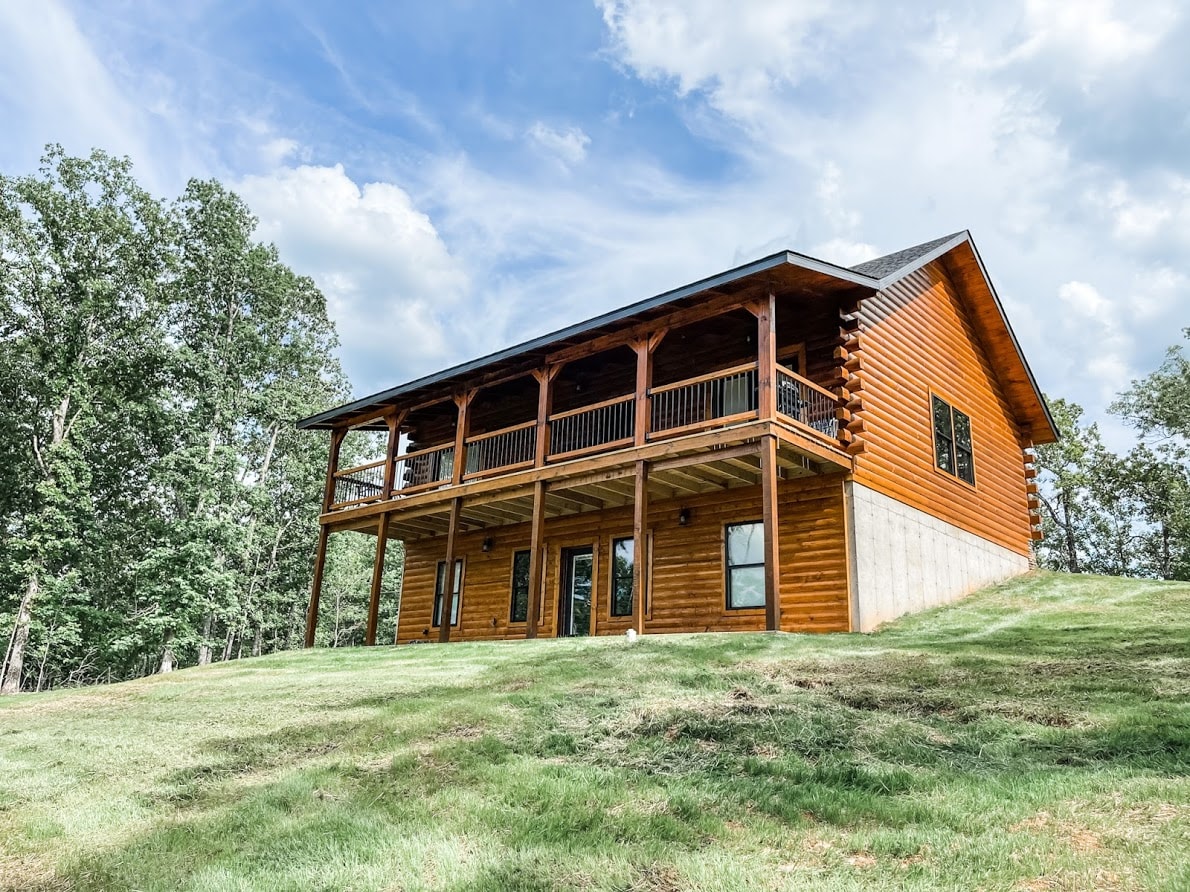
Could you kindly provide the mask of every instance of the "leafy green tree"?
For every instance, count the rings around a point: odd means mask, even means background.
[[[20,509],[10,514],[5,559],[20,588],[13,628],[6,650],[0,692],[19,691],[34,617],[43,612],[63,613],[68,595],[79,585],[79,563],[83,548],[97,527],[100,499],[122,485],[110,470],[140,462],[145,444],[130,418],[139,414],[132,406],[149,402],[161,376],[164,343],[162,287],[170,267],[169,222],[159,205],[133,181],[129,163],[96,151],[88,159],[70,158],[56,145],[47,151],[39,176],[0,177],[0,320],[4,397],[18,407],[8,423],[15,428],[14,479],[5,486],[11,512],[14,498]]]

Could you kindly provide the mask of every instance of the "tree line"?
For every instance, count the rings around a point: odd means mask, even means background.
[[[294,420],[347,398],[349,389],[334,354],[337,338],[322,295],[310,279],[296,274],[254,236],[257,222],[241,199],[214,180],[192,180],[175,200],[155,199],[136,182],[129,161],[97,151],[82,159],[51,145],[36,175],[0,176],[0,586],[0,690],[7,692],[130,678],[157,671],[283,649],[300,643],[326,463],[326,439],[295,431]],[[345,536],[331,553],[327,590],[354,586],[369,550],[363,536]],[[330,643],[351,641],[362,621],[361,597],[353,596],[342,622],[328,622]]]
[[[1106,448],[1097,424],[1086,424],[1080,406],[1062,399],[1048,401],[1062,439],[1037,449],[1044,538],[1037,546],[1039,564],[1057,570],[1180,580],[1190,579],[1190,399],[1190,363],[1181,344],[1170,347],[1161,366],[1120,393],[1108,410],[1135,430],[1137,443],[1123,455]]]

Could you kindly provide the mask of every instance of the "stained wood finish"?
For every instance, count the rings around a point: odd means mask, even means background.
[[[327,548],[330,532],[330,526],[321,525],[316,553],[311,590],[311,595],[308,605],[304,647],[309,648],[314,645],[320,599],[322,589]]]
[[[381,515],[378,529],[370,591],[369,608],[365,636],[365,645],[371,646],[375,644],[378,625],[380,599],[387,542],[391,515],[387,513]]]
[[[779,537],[777,442],[775,437],[767,436],[761,440],[761,483],[762,505],[766,630],[779,631],[781,618],[780,591],[781,575]]]
[[[543,559],[546,484],[539,480],[534,485],[531,531],[529,540],[530,552],[529,596],[526,637],[531,639],[537,637],[544,572]]]
[[[457,554],[457,545],[462,501],[459,497],[452,500],[450,517],[446,540],[444,589],[443,593],[438,642],[445,643],[450,640],[452,627],[451,620],[454,610],[455,561]],[[430,584],[431,622],[432,620],[432,609],[436,579],[436,566]]]
[[[763,513],[761,488],[755,485],[685,498],[650,499],[646,522],[651,584],[646,590],[644,624],[645,633],[764,630],[765,609],[727,610],[725,602],[723,555],[725,524],[761,520]],[[842,474],[778,481],[779,541],[781,629],[788,631],[842,631],[850,628]],[[453,640],[526,638],[528,623],[509,626],[512,554],[532,546],[530,523],[458,535],[455,555],[466,559],[459,625],[453,631]],[[543,563],[541,588],[531,587],[530,619],[537,615],[531,603],[535,593],[542,592],[540,636],[554,636],[557,616],[560,556],[562,548],[597,543],[597,594],[594,618],[595,634],[624,634],[635,618],[609,616],[613,538],[633,538],[634,507],[627,506],[552,518],[543,524],[542,543]],[[400,642],[423,641],[432,636],[431,617],[436,566],[444,557],[447,543],[440,537],[407,542],[400,622]],[[689,509],[689,524],[678,525],[679,509]],[[485,553],[480,549],[484,537],[493,538],[493,549]]]
[[[647,554],[648,518],[649,493],[648,489],[649,473],[649,464],[640,460],[636,465],[634,501],[633,528],[634,554],[639,558],[634,560],[633,575],[633,626],[638,633],[644,633],[645,609],[649,584],[649,569],[647,560],[640,560],[639,556]],[[608,560],[614,563],[614,555]]]
[[[856,457],[855,481],[1023,555],[1029,553],[1030,533],[1020,432],[1012,407],[952,279],[940,263],[933,263],[910,275],[860,306],[865,365],[862,380],[866,451]],[[976,483],[973,487],[935,467],[930,400],[931,391],[971,418]]]

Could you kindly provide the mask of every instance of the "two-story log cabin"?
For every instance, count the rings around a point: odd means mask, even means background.
[[[397,642],[728,630],[865,631],[899,615],[950,600],[1028,569],[1031,541],[1039,537],[1032,446],[1056,439],[1055,427],[969,234],[963,232],[848,268],[785,251],[559,331],[305,419],[299,428],[329,430],[331,449],[305,643],[313,644],[328,535],[357,530],[378,539],[366,642],[375,643],[386,541],[401,538],[406,548]],[[351,430],[387,432],[387,453],[359,467],[338,467],[340,445]]]

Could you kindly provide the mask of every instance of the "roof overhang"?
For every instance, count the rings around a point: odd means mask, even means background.
[[[811,291],[859,290],[874,295],[879,287],[878,280],[858,272],[790,251],[784,251],[660,294],[491,354],[414,380],[308,417],[297,422],[298,429],[327,429],[362,422],[380,414],[398,402],[425,402],[437,392],[447,399],[453,390],[473,385],[474,376],[504,373],[511,375],[521,368],[527,373],[549,355],[577,339],[585,340],[613,332],[718,294],[744,292],[752,288],[784,289],[795,287]]]

